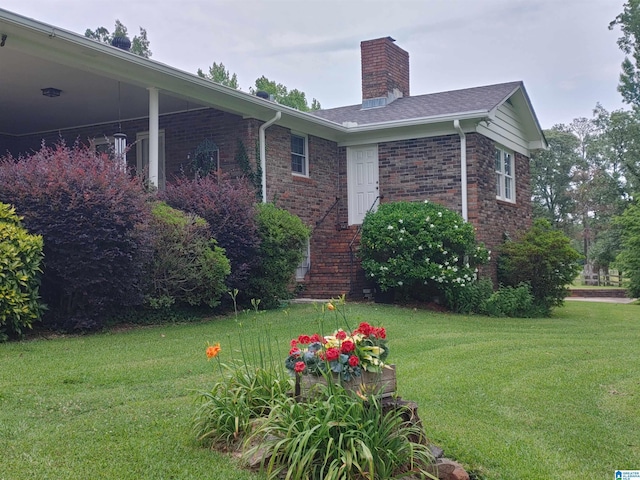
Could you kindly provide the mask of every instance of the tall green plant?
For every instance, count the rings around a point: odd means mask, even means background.
[[[568,287],[574,280],[581,268],[577,261],[582,257],[570,244],[570,239],[560,231],[553,229],[548,220],[538,219],[529,230],[525,232],[519,240],[505,242],[501,248],[498,260],[498,278],[501,283],[507,286],[516,287],[523,283],[529,284],[536,303],[549,315],[552,308],[563,304],[564,299],[568,294]]]
[[[273,308],[278,306],[283,299],[292,297],[289,288],[296,270],[303,257],[303,249],[309,236],[309,229],[300,218],[271,203],[256,205],[258,230],[261,241],[259,249],[260,264],[253,270],[246,295],[250,298],[259,298],[265,308]]]
[[[229,261],[223,251],[210,236],[209,227],[206,221],[196,215],[188,214],[173,208],[162,202],[158,202],[153,206],[151,225],[153,229],[153,241],[154,251],[152,273],[152,290],[146,299],[152,307],[170,306],[175,302],[194,306],[206,305],[212,308],[218,305],[221,297],[226,290],[225,279],[230,271]]]
[[[7,338],[4,332],[21,335],[23,328],[31,328],[33,322],[38,320],[43,307],[39,300],[39,290],[43,243],[42,237],[37,235],[31,235],[21,226],[21,218],[16,214],[15,208],[0,202],[0,341]]]

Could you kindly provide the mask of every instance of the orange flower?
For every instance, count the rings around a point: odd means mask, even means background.
[[[327,309],[330,311],[334,311],[335,309],[335,307],[330,301],[327,305]]]
[[[215,345],[209,345],[206,350],[206,354],[208,359],[214,358],[219,354],[221,350],[220,343],[216,343]]]

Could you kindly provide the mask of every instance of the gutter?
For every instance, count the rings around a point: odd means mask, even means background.
[[[274,117],[270,120],[263,124],[259,128],[259,137],[260,159],[260,163],[262,174],[262,179],[261,183],[262,187],[262,203],[267,203],[266,182],[266,142],[265,133],[266,129],[281,118],[281,111],[277,111]]]
[[[467,172],[466,149],[466,136],[461,127],[459,119],[454,119],[453,124],[455,129],[458,133],[460,137],[461,153],[460,152],[461,161],[461,190],[462,216],[464,221],[468,223],[468,211],[467,188]]]

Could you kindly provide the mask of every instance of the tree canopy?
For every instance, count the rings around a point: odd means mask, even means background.
[[[255,88],[250,88],[251,93],[255,93],[258,91],[264,91],[272,95],[276,102],[302,111],[306,111],[319,110],[321,107],[320,103],[314,98],[309,106],[305,93],[297,89],[288,90],[283,84],[270,80],[266,76],[262,76],[255,80]]]
[[[98,27],[94,30],[88,29],[85,32],[85,37],[91,38],[110,45],[114,37],[128,37],[128,32],[127,27],[120,22],[120,20],[116,19],[114,29],[111,34],[108,29],[102,26]],[[131,45],[130,52],[145,58],[150,58],[152,55],[146,29],[142,27],[139,27],[140,35],[135,35],[131,41]]]
[[[202,69],[198,69],[197,74],[199,77],[207,79],[219,84],[227,86],[235,89],[239,89],[239,86],[236,73],[230,74],[229,70],[227,70],[222,62],[218,64],[215,61],[209,69],[208,73],[204,73]]]
[[[640,108],[640,0],[628,0],[623,6],[623,10],[609,25],[609,29],[613,30],[616,26],[620,27],[622,34],[617,43],[620,48],[626,55],[622,65],[622,71],[618,88],[625,102],[636,108]]]

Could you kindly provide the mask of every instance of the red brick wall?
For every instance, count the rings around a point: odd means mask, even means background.
[[[200,143],[208,138],[214,141],[219,148],[219,160],[222,171],[234,170],[238,138],[242,140],[251,158],[255,160],[255,143],[257,139],[257,128],[254,120],[245,120],[239,116],[212,109],[202,109],[176,114],[159,116],[159,128],[165,132],[165,173],[168,181],[185,171],[189,171],[188,153],[193,154]],[[70,146],[76,141],[85,143],[94,138],[101,138],[112,135],[118,131],[118,123],[114,123],[91,126],[23,137],[19,137],[14,145],[14,155],[39,149],[42,141],[50,146],[62,139]],[[134,168],[136,164],[136,153],[135,142],[137,133],[148,131],[148,119],[122,122],[122,130],[127,136],[127,142],[130,148],[127,157],[128,164]],[[255,129],[255,141],[252,137]]]
[[[403,200],[431,200],[461,213],[460,140],[458,134],[438,137],[383,143],[379,145],[379,162],[380,192],[384,197],[383,202]],[[528,157],[515,153],[516,175],[516,204],[497,200],[495,195],[494,142],[479,134],[467,134],[467,200],[469,221],[475,226],[477,240],[485,244],[492,252],[492,261],[481,273],[496,281],[496,262],[497,252],[507,233],[512,237],[531,225],[532,217],[529,163]]]
[[[355,297],[361,296],[362,289],[366,284],[355,253],[359,244],[357,227],[348,227],[346,161],[346,148],[338,147],[336,143],[312,136],[308,137],[309,161],[309,178],[291,174],[290,130],[273,124],[266,132],[267,148],[267,199],[297,215],[313,230],[311,242],[311,271],[305,280],[306,290],[301,295],[319,298],[327,298],[351,291]],[[460,140],[458,134],[429,138],[380,143],[379,148],[380,191],[385,201],[430,199],[461,213],[460,166]],[[528,158],[515,153],[516,173],[516,203],[501,202],[495,199],[494,142],[478,134],[467,134],[468,196],[469,219],[476,228],[478,240],[483,242],[494,252],[492,264],[482,272],[495,280],[495,254],[506,232],[512,236],[531,225],[532,217],[530,199]],[[165,130],[167,178],[187,167],[187,153],[192,152],[204,138],[210,138],[220,147],[220,162],[223,171],[242,173],[235,163],[238,138],[243,141],[252,165],[256,163],[256,151],[260,122],[211,109],[207,109],[160,117],[160,128]],[[44,134],[45,141],[50,145],[62,137],[69,145],[78,140],[111,135],[117,131],[117,123]],[[43,135],[16,138],[2,144],[13,143],[13,155],[39,148]],[[137,132],[148,131],[148,122],[144,119],[123,123],[123,129],[132,143]],[[135,147],[128,155],[129,164],[135,165]]]
[[[409,71],[409,54],[395,44],[391,37],[385,37],[361,42],[362,99],[367,99],[381,97],[385,97],[396,88],[400,90],[404,96],[410,96]]]

